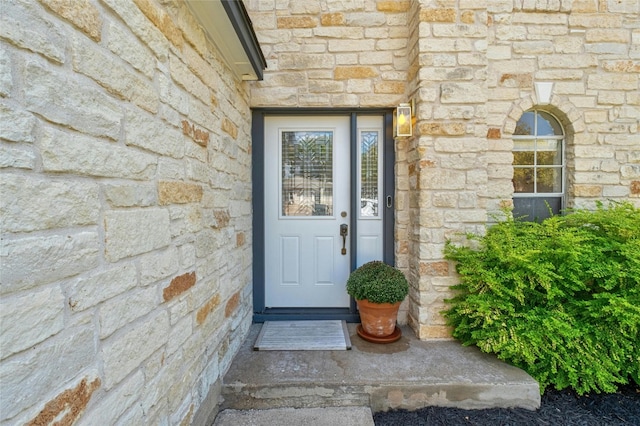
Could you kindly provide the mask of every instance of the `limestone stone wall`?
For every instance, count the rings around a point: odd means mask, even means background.
[[[460,231],[479,231],[487,221],[489,212],[499,210],[497,204],[512,192],[511,174],[499,176],[492,175],[490,163],[501,159],[487,138],[488,62],[486,55],[488,31],[486,3],[477,1],[441,2],[421,1],[417,11],[418,53],[417,89],[413,96],[417,104],[415,137],[408,142],[409,197],[414,200],[409,206],[410,224],[408,256],[409,269],[413,284],[410,296],[409,322],[421,338],[446,338],[450,333],[439,313],[446,307],[443,299],[451,295],[449,288],[457,282],[453,265],[443,259],[444,242],[448,239],[456,239]],[[510,153],[505,158],[510,163]]]
[[[182,1],[160,0],[13,0],[0,3],[0,268],[0,424],[9,424],[115,424],[201,424],[216,406],[220,380],[251,323],[251,153],[248,86],[232,74]]]
[[[566,207],[593,207],[598,200],[629,200],[640,206],[640,137],[637,132],[640,118],[640,2],[636,0],[395,0],[245,0],[268,63],[264,81],[251,86],[251,105],[263,107],[395,107],[398,103],[413,100],[417,109],[413,137],[396,139],[396,263],[409,275],[411,288],[404,317],[422,339],[450,337],[450,332],[440,314],[452,285],[459,281],[453,265],[442,257],[446,239],[459,239],[462,231],[482,232],[504,205],[511,205],[513,194],[512,139],[516,122],[526,110],[538,106],[556,115],[566,130],[567,180]],[[536,82],[553,82],[553,92],[548,105],[539,105],[534,88]]]
[[[408,93],[411,89],[411,73],[415,74],[417,67],[411,68],[409,39],[411,30],[407,24],[417,6],[416,2],[392,0],[387,1],[365,0],[244,0],[267,62],[263,81],[251,83],[251,107],[381,107],[390,108],[408,99]],[[408,223],[407,196],[398,194],[396,200],[398,220],[396,231],[400,251],[406,251],[405,237]],[[405,188],[408,184],[405,167],[398,169],[398,186]],[[408,303],[403,303],[398,322],[406,323]],[[398,259],[398,265],[404,269],[407,259]],[[402,158],[403,150],[396,152]],[[414,45],[413,56],[418,53]],[[414,32],[414,44],[418,41]]]
[[[421,338],[447,337],[449,332],[439,312],[447,306],[443,300],[451,295],[449,287],[457,282],[454,266],[441,258],[446,239],[457,240],[461,231],[481,232],[503,205],[510,205],[513,194],[512,136],[517,121],[526,110],[537,107],[553,113],[563,125],[566,134],[567,178],[566,207],[593,207],[598,200],[629,200],[640,206],[639,182],[640,172],[639,100],[640,46],[639,42],[640,2],[636,1],[437,1],[421,0],[419,16],[420,57],[419,88],[416,97],[419,104],[415,141],[409,144],[410,192],[416,192],[418,200],[410,209],[414,231],[410,236],[409,265],[418,291],[412,292],[409,320]],[[534,90],[535,82],[553,82],[553,92],[548,105],[541,105]]]
[[[342,0],[245,0],[253,25],[267,62],[264,80],[251,85],[251,107],[389,107],[406,98],[408,71],[407,42],[409,30],[406,24],[410,1]]]
[[[640,135],[638,127],[640,120],[640,2],[636,0],[576,0],[557,2],[506,1],[489,7],[490,32],[487,55],[490,61],[489,82],[491,109],[487,120],[496,143],[512,134],[517,120],[524,111],[538,104],[532,81],[554,82],[551,104],[543,107],[557,116],[564,126],[568,136],[567,151],[569,184],[567,202],[568,207],[593,207],[596,200],[610,199],[617,200],[629,199],[640,206]]]

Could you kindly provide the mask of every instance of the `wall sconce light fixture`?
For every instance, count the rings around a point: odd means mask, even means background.
[[[408,137],[412,136],[412,118],[411,105],[407,103],[404,103],[399,105],[396,109],[396,113],[395,128],[396,137]]]

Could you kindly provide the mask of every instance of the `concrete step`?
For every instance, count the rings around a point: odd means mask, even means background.
[[[375,344],[364,341],[356,333],[354,324],[348,324],[353,350],[345,351],[253,351],[252,347],[262,325],[254,323],[247,338],[223,380],[221,409],[250,410],[254,409],[342,407],[365,406],[375,412],[393,409],[416,409],[428,406],[443,406],[473,409],[500,407],[519,407],[534,410],[541,404],[538,383],[526,373],[472,347],[463,347],[458,341],[419,341],[409,328],[402,328],[403,336],[399,341],[389,344]]]
[[[229,409],[221,411],[217,416],[213,426],[302,426],[333,426],[337,425],[344,426],[374,426],[373,416],[369,407],[326,407],[324,408],[286,408],[262,410],[233,410]]]

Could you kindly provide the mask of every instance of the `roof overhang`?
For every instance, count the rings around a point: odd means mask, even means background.
[[[216,45],[224,59],[237,77],[243,80],[262,80],[266,62],[261,50],[250,19],[241,0],[187,0],[186,2],[196,18],[202,26],[209,39]]]

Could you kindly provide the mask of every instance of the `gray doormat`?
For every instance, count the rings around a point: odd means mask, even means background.
[[[298,350],[310,351],[315,350],[345,350],[352,349],[346,322],[339,320],[311,320],[309,321],[266,321],[263,325],[254,345],[254,350],[264,351],[269,350],[291,351]]]

